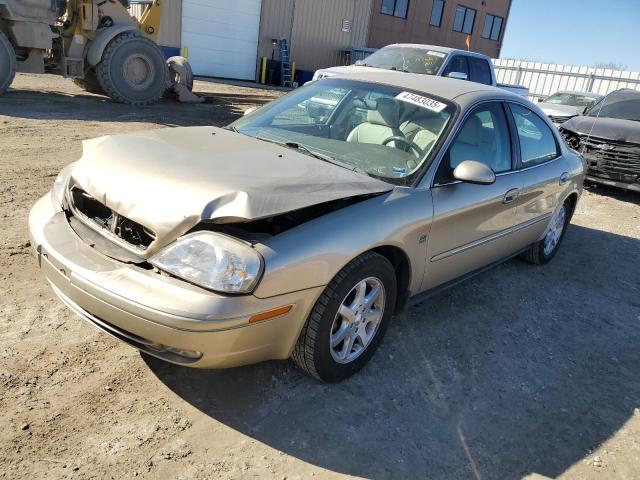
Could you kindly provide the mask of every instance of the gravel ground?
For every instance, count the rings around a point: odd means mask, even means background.
[[[18,75],[13,89],[0,99],[0,478],[153,478],[292,479],[360,477],[378,479],[472,478],[495,479],[559,477],[569,479],[640,479],[640,195],[592,186],[584,194],[559,254],[549,266],[535,268],[516,259],[411,309],[396,319],[374,359],[360,374],[338,385],[322,385],[303,375],[288,362],[273,362],[225,371],[199,371],[176,367],[145,357],[96,330],[69,312],[54,296],[30,256],[26,223],[29,207],[49,189],[60,167],[80,157],[82,139],[112,133],[174,125],[226,124],[248,108],[281,94],[244,85],[196,82],[196,90],[207,95],[207,104],[183,106],[169,101],[136,110],[81,91],[71,81],[51,76]]]

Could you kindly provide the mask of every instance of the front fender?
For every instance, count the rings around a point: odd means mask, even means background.
[[[90,42],[87,53],[87,62],[93,66],[97,65],[102,59],[102,55],[108,43],[119,34],[130,31],[134,31],[139,32],[139,29],[134,25],[116,25],[104,29]]]
[[[265,259],[265,273],[254,293],[256,297],[265,298],[289,292],[326,285],[348,263],[363,252],[382,246],[392,246],[401,249],[409,259],[411,275],[409,289],[411,293],[417,292],[421,284],[426,258],[426,237],[430,228],[433,209],[430,190],[424,189],[397,188],[391,192],[361,202],[310,221],[273,237],[255,246]]]

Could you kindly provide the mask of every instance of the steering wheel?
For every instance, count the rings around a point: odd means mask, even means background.
[[[418,158],[422,157],[423,151],[418,145],[404,137],[400,136],[391,136],[383,141],[382,144],[384,146],[393,141],[403,143],[412,149]]]

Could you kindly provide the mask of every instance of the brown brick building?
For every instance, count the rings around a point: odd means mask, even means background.
[[[368,46],[377,48],[393,43],[421,43],[466,49],[465,40],[470,34],[470,50],[486,54],[494,58],[499,57],[502,42],[512,0],[373,0],[368,40]]]

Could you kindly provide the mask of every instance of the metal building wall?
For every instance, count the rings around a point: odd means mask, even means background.
[[[180,48],[181,36],[182,4],[182,0],[163,0],[162,7],[162,14],[158,38],[158,44],[165,47],[169,47]],[[143,13],[148,3],[146,0],[139,2],[131,1],[129,9],[129,13],[136,18],[139,19]]]
[[[182,0],[163,0],[162,7],[162,15],[158,40],[158,43],[163,46],[170,47],[180,47],[181,39],[182,7]]]
[[[272,39],[288,38],[290,41],[293,22],[293,15],[295,0],[262,0],[260,27],[258,49],[258,58],[267,57],[272,59],[272,54],[278,59],[278,49],[273,47],[272,43]]]
[[[258,51],[259,56],[271,57],[273,51],[271,39],[288,38],[291,46],[291,59],[296,62],[297,70],[314,70],[320,68],[345,63],[345,58],[342,51],[366,46],[371,15],[372,0],[263,0],[262,7],[260,37]],[[343,31],[345,21],[349,22],[348,31]],[[277,48],[274,57],[278,58]]]

